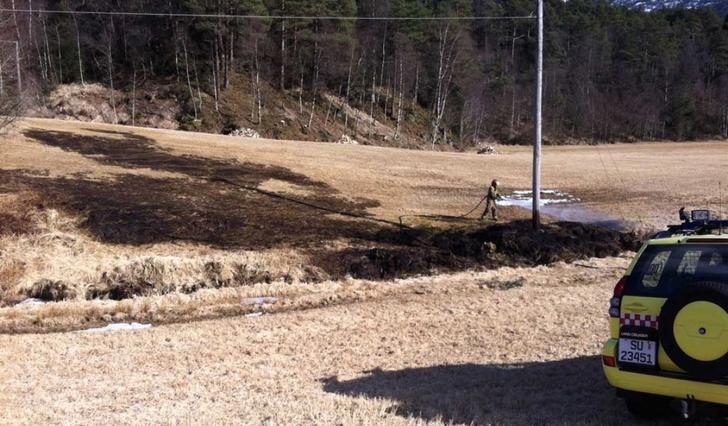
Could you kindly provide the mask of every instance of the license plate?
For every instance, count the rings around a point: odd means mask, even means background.
[[[619,338],[619,352],[618,361],[622,363],[627,363],[648,366],[656,366],[657,362],[657,341],[623,338]]]

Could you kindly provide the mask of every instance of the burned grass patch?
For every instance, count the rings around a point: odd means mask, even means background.
[[[328,214],[337,212],[366,217],[366,208],[378,205],[371,200],[353,201],[344,199],[330,186],[280,167],[173,154],[159,146],[151,139],[131,133],[108,132],[97,137],[64,132],[29,130],[24,135],[45,144],[81,154],[104,164],[134,169],[148,169],[181,174],[184,178],[160,178],[130,174],[103,181],[86,179],[82,176],[48,179],[8,171],[2,172],[2,182],[15,181],[40,194],[54,206],[85,218],[82,225],[101,241],[116,244],[146,244],[175,241],[196,242],[220,248],[259,249],[283,246],[304,247],[335,237],[371,239],[379,229],[366,222],[345,220]],[[307,189],[307,196],[286,197],[257,189],[260,184],[273,179]]]
[[[381,280],[467,269],[488,269],[500,266],[528,266],[593,257],[604,257],[635,249],[639,242],[636,237],[592,226],[569,223],[547,224],[538,234],[531,231],[529,221],[513,221],[491,226],[460,218],[449,227],[403,228],[369,215],[367,209],[379,204],[373,200],[345,198],[329,185],[281,167],[187,155],[178,155],[159,146],[154,140],[130,133],[98,132],[93,136],[33,129],[25,135],[47,146],[78,153],[99,163],[127,169],[128,173],[101,180],[83,175],[58,177],[19,170],[0,170],[0,192],[37,194],[37,202],[27,202],[34,210],[57,209],[74,218],[74,223],[96,240],[105,244],[142,246],[174,242],[198,244],[215,249],[261,251],[272,249],[289,249],[302,257],[289,266],[299,281],[313,282],[347,277]],[[180,269],[163,280],[147,262],[133,263],[117,271],[105,263],[78,292],[79,283],[60,281],[65,276],[42,276],[31,281],[26,295],[47,300],[83,298],[124,299],[136,296],[193,292],[204,288],[238,287],[285,278],[289,272],[272,274],[266,264],[252,269],[224,270],[213,262],[204,274]],[[25,232],[26,217],[0,209],[0,213],[20,218],[5,225],[8,233]],[[0,272],[15,281],[23,266],[15,261]],[[140,168],[171,173],[160,176],[137,172]],[[278,188],[295,188],[296,192],[273,192]],[[279,186],[272,188],[264,186],[273,181]]]
[[[335,275],[348,274],[355,278],[374,279],[390,279],[422,274],[460,270],[469,268],[488,269],[503,266],[533,266],[549,264],[560,261],[569,262],[584,258],[616,256],[623,252],[638,250],[642,239],[636,234],[624,233],[591,225],[568,222],[559,222],[543,225],[539,232],[532,231],[530,221],[517,220],[511,222],[476,228],[439,231],[428,230],[388,229],[380,231],[377,236],[383,247],[363,249],[349,249],[335,253],[325,253],[320,256],[320,263],[329,267],[329,272]]]

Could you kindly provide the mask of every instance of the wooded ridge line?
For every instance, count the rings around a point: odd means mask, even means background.
[[[268,0],[189,0],[162,5],[152,0],[0,0],[0,40],[19,42],[23,98],[42,106],[51,92],[62,85],[99,83],[108,89],[107,102],[118,122],[127,123],[116,108],[128,108],[131,124],[160,97],[174,101],[176,119],[182,128],[218,132],[250,127],[266,137],[336,141],[345,134],[362,143],[462,149],[487,141],[531,143],[535,41],[532,0],[344,0],[340,1]],[[545,6],[544,136],[547,142],[564,142],[728,138],[728,21],[710,9],[639,11],[591,0],[547,0]],[[10,96],[17,91],[14,44],[0,42],[0,95]]]

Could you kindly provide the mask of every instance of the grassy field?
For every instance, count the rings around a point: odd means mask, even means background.
[[[130,174],[155,177],[182,177],[187,164],[164,166],[155,158],[148,163],[138,162],[131,156],[145,154],[141,149],[110,161],[95,161],[94,156],[103,156],[98,147],[68,146],[63,139],[87,136],[98,142],[129,139],[152,142],[175,155],[193,155],[209,158],[250,162],[256,166],[272,166],[290,172],[290,176],[275,176],[274,170],[259,177],[271,189],[286,192],[306,191],[303,177],[324,184],[348,200],[367,199],[376,201],[379,205],[367,210],[380,217],[394,219],[407,214],[452,214],[465,212],[477,202],[491,179],[498,178],[505,190],[529,189],[531,180],[531,152],[529,147],[499,147],[502,155],[488,156],[460,153],[417,151],[389,148],[289,141],[247,140],[213,135],[28,118],[20,123],[16,136],[8,139],[2,145],[2,170],[15,169],[46,171],[52,176],[67,176],[78,174],[99,178]],[[676,210],[682,205],[719,207],[719,182],[728,183],[724,142],[693,142],[689,143],[644,143],[589,146],[545,147],[543,161],[543,186],[570,192],[595,209],[636,222],[642,221],[647,225],[662,225],[675,220]]]
[[[614,424],[628,421],[619,402],[602,379],[597,354],[607,332],[606,303],[630,256],[618,254],[634,244],[623,234],[586,227],[552,224],[535,236],[527,230],[528,211],[504,207],[500,225],[453,217],[472,209],[492,177],[501,180],[505,193],[529,188],[531,155],[527,147],[500,147],[498,156],[289,141],[251,140],[212,135],[27,118],[0,142],[0,334],[0,423],[95,423],[102,417],[121,423],[369,424],[531,424],[535,423]],[[583,207],[647,230],[674,221],[678,206],[719,208],[719,182],[727,182],[724,142],[545,147],[544,187],[565,191],[581,199]],[[97,335],[69,331],[129,320],[154,323],[152,330]],[[403,218],[423,231],[400,230],[395,225],[403,215],[451,216],[446,219]],[[15,305],[28,297],[64,301],[57,303]]]
[[[240,317],[167,326],[144,331],[103,334],[66,333],[46,335],[0,336],[0,377],[4,390],[0,396],[0,421],[4,424],[65,423],[92,424],[103,418],[122,424],[340,424],[620,424],[630,419],[603,379],[597,354],[607,331],[606,300],[627,259],[613,258],[534,268],[508,268],[494,272],[461,273],[433,278],[417,278],[392,283],[388,292],[366,300],[366,290],[360,287],[361,299],[355,303],[254,317]],[[352,291],[364,283],[351,282]]]

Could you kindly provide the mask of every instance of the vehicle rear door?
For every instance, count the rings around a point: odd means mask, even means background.
[[[627,281],[620,309],[620,336],[617,357],[619,367],[624,369],[680,371],[660,348],[658,332],[660,311],[672,291],[671,285],[673,281],[675,268],[682,251],[676,244],[662,245],[650,245],[643,251]]]

